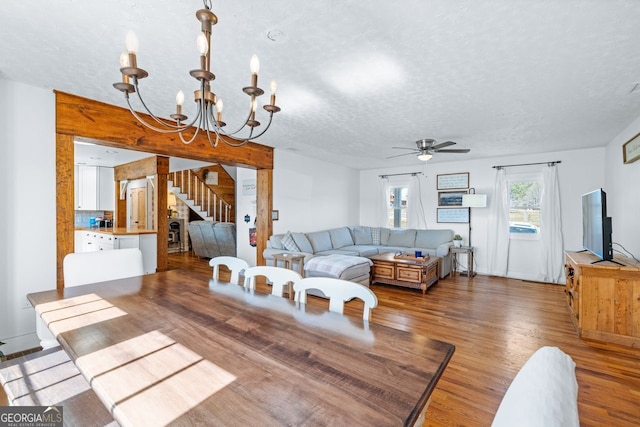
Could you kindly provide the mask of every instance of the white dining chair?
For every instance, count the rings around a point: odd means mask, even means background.
[[[142,252],[136,248],[125,249],[75,253],[67,254],[63,260],[63,275],[65,288],[78,286],[93,283],[144,275]],[[36,314],[36,331],[43,349],[54,347],[60,345],[51,333],[38,314]]]
[[[236,257],[226,256],[218,256],[220,257],[215,257],[210,260],[209,264],[213,269],[213,279],[218,279],[219,275],[219,266],[223,265],[228,268],[231,272],[231,278],[229,282],[239,284],[239,278],[240,272],[245,271],[249,268],[248,263],[244,260]]]
[[[290,298],[292,297],[293,293],[292,284],[302,279],[302,276],[298,273],[292,270],[279,267],[269,266],[256,266],[250,268],[245,271],[245,288],[255,291],[256,277],[261,276],[266,278],[272,286],[272,294],[280,297],[284,297],[284,288],[287,287]]]
[[[369,321],[371,309],[376,307],[378,303],[376,295],[367,287],[358,283],[335,278],[317,277],[308,277],[294,283],[295,301],[306,305],[307,291],[313,289],[321,291],[325,296],[329,298],[329,310],[338,313],[343,314],[345,301],[355,298],[361,299],[364,303],[363,319]]]

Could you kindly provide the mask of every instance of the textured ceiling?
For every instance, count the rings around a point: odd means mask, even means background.
[[[385,159],[400,152],[391,146],[415,147],[415,139],[457,140],[457,148],[471,148],[469,154],[437,154],[431,162],[457,160],[603,146],[640,115],[640,93],[629,93],[640,80],[640,0],[527,0],[349,1],[219,0],[212,5],[219,20],[212,33],[212,70],[217,76],[212,89],[225,101],[225,121],[232,127],[245,117],[249,99],[240,90],[249,84],[248,60],[254,52],[261,58],[260,85],[268,91],[269,80],[278,79],[278,105],[282,108],[268,133],[256,142],[360,169],[377,167],[421,164],[414,156]],[[159,116],[172,114],[176,92],[181,89],[188,95],[197,87],[187,72],[199,65],[195,42],[200,27],[193,14],[203,5],[197,0],[124,1],[37,0],[28,2],[15,0],[3,3],[0,19],[0,75],[8,79],[83,96],[126,107],[123,97],[111,85],[120,79],[118,60],[127,32],[134,29],[140,42],[138,65],[151,73],[141,84],[145,100]],[[191,102],[185,102],[186,114],[193,113]]]

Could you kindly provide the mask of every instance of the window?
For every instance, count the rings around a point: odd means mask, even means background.
[[[391,186],[389,189],[388,219],[389,217],[388,226],[392,228],[406,228],[407,224],[407,201],[408,187],[404,186]]]
[[[509,178],[509,217],[511,238],[522,239],[538,239],[540,231],[540,203],[542,188],[542,177],[538,175],[514,175]]]

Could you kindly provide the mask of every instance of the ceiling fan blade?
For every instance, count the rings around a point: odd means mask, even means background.
[[[466,153],[470,152],[470,149],[444,149],[440,150],[435,150],[439,153]]]
[[[410,150],[415,151],[416,151],[416,152],[420,150],[415,149],[417,148],[400,147],[392,147],[390,148],[397,149]]]
[[[389,159],[399,157],[411,155],[416,155],[413,151],[412,153],[408,153],[396,155],[388,157],[385,158]]]
[[[456,144],[456,142],[451,141],[447,141],[433,146],[430,148],[434,150],[439,150],[440,148],[444,148]]]

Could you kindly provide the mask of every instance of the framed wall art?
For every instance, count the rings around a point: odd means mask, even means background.
[[[469,223],[469,208],[437,208],[437,223]]]
[[[468,191],[447,191],[445,192],[438,192],[438,206],[451,207],[462,206],[462,200],[464,195],[468,193]]]
[[[623,163],[628,164],[634,162],[640,158],[640,133],[632,138],[623,145]]]
[[[469,188],[469,173],[456,173],[454,174],[447,174],[437,175],[437,190],[444,190],[465,189]]]

